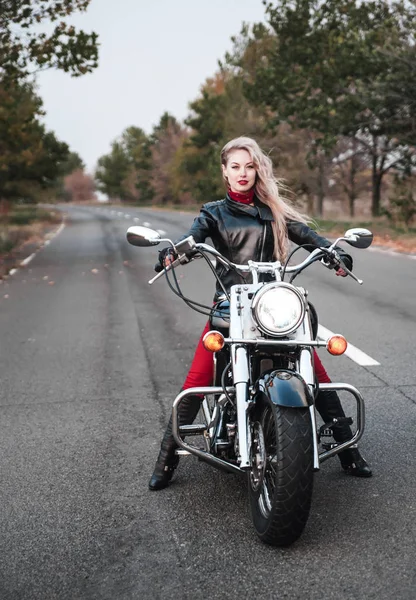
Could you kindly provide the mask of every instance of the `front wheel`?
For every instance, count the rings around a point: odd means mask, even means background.
[[[250,502],[253,524],[258,535],[263,542],[276,546],[288,546],[297,540],[305,527],[309,515],[313,485],[313,447],[312,428],[309,410],[305,408],[295,408],[274,405],[269,398],[263,397],[256,416],[258,420],[253,425],[252,448],[252,468],[248,478]]]

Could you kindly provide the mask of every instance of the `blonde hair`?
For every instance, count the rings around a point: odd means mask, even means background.
[[[274,254],[275,258],[283,262],[287,257],[289,246],[289,241],[287,231],[287,220],[299,221],[306,224],[308,221],[307,217],[301,214],[291,205],[287,199],[282,197],[279,188],[284,188],[283,184],[275,178],[273,171],[273,164],[271,160],[262,150],[256,141],[248,137],[238,137],[228,142],[223,148],[221,152],[221,163],[226,166],[230,153],[235,150],[246,150],[249,154],[256,171],[256,181],[254,187],[255,194],[259,200],[269,207],[273,216],[272,226],[274,239]],[[228,180],[223,173],[223,178],[228,186]]]

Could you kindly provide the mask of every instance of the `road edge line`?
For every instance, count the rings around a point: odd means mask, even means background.
[[[63,214],[61,223],[55,232],[46,240],[46,235],[42,243],[36,251],[24,259],[20,261],[18,266],[11,269],[6,275],[6,277],[10,277],[15,275],[22,267],[26,267],[37,254],[41,250],[46,246],[50,244],[53,239],[54,239],[62,232],[66,225],[65,220],[67,215]]]

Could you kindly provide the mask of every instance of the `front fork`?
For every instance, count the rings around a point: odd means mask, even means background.
[[[251,404],[249,394],[250,373],[249,372],[249,358],[247,350],[243,345],[237,344],[232,344],[230,349],[234,384],[236,395],[237,419],[238,450],[239,454],[238,461],[241,469],[249,469],[251,466],[250,456],[251,442],[251,430],[248,415],[248,411]]]

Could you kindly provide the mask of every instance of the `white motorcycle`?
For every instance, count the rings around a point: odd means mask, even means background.
[[[258,536],[266,543],[278,546],[288,546],[298,539],[304,529],[309,515],[315,471],[319,470],[320,463],[357,443],[364,431],[364,402],[359,390],[346,383],[320,384],[319,390],[345,390],[356,399],[356,429],[352,439],[342,443],[323,443],[340,418],[318,428],[314,403],[319,388],[314,373],[313,348],[324,346],[333,355],[342,355],[348,346],[344,336],[336,335],[325,342],[316,340],[317,321],[315,312],[307,300],[307,290],[293,284],[294,277],[318,260],[330,268],[340,266],[361,285],[360,280],[345,267],[335,249],[342,241],[358,248],[367,248],[372,242],[372,232],[360,228],[350,229],[328,248],[317,248],[300,264],[295,265],[249,261],[246,265],[233,264],[212,247],[204,243],[196,243],[191,236],[174,245],[171,240],[162,239],[158,233],[148,228],[133,226],[128,229],[127,240],[135,246],[153,246],[165,241],[173,246],[179,258],[151,280],[150,285],[165,274],[172,290],[198,311],[205,309],[209,316],[212,329],[204,336],[204,347],[213,353],[215,377],[214,386],[186,389],[176,397],[173,404],[173,435],[179,447],[178,454],[191,454],[224,471],[246,475],[253,523]],[[212,268],[212,258],[240,274],[251,274],[252,283],[235,285],[212,307],[206,307],[183,296],[175,272],[176,268],[198,257],[204,257]],[[184,397],[203,394],[201,424],[179,425],[178,408]],[[203,448],[185,440],[186,436],[203,436]],[[289,283],[283,280],[290,275]],[[344,417],[351,424],[353,419]],[[261,281],[266,276],[267,282]]]

